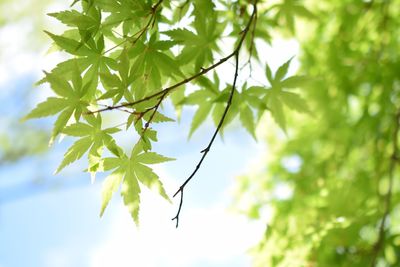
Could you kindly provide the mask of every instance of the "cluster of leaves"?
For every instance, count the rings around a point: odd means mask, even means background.
[[[310,5],[319,20],[307,25],[307,33],[303,32],[299,38],[303,54],[301,60],[302,71],[315,79],[306,91],[305,99],[313,111],[314,116],[310,117],[298,115],[290,117],[289,142],[277,142],[276,136],[270,134],[267,169],[266,173],[239,178],[237,205],[250,217],[265,221],[267,225],[265,235],[254,250],[255,266],[399,266],[400,262],[400,172],[395,166],[399,164],[400,84],[399,68],[400,64],[400,43],[397,37],[400,33],[399,1],[312,1]]]
[[[169,98],[178,112],[186,105],[196,105],[197,109],[191,125],[190,135],[212,114],[216,130],[193,174],[183,184],[176,193],[182,193],[177,219],[181,208],[184,187],[197,171],[218,133],[237,117],[254,138],[256,126],[264,111],[269,111],[280,126],[286,128],[284,106],[304,113],[309,110],[299,94],[289,90],[303,85],[305,79],[301,76],[286,77],[291,60],[287,61],[273,75],[264,58],[259,57],[255,40],[259,39],[267,44],[271,39],[270,32],[287,24],[280,19],[283,12],[294,12],[300,15],[308,14],[298,1],[282,1],[281,5],[268,5],[260,1],[219,1],[203,0],[183,1],[161,0],[156,1],[144,0],[83,0],[74,2],[69,10],[49,14],[69,28],[62,34],[47,33],[54,42],[55,47],[71,56],[46,74],[40,83],[48,83],[55,95],[40,104],[27,115],[25,119],[56,116],[51,141],[61,134],[79,138],[67,151],[57,172],[88,154],[88,170],[94,179],[96,172],[112,172],[104,181],[102,215],[113,193],[122,185],[121,194],[134,220],[138,221],[141,184],[155,190],[169,200],[158,177],[147,165],[172,160],[152,152],[152,143],[157,141],[157,133],[152,127],[153,123],[173,121],[162,112],[162,104]],[[255,64],[263,68],[270,84],[260,85],[239,82],[240,70]],[[231,59],[235,59],[231,83],[221,82],[218,68]],[[104,112],[120,112],[127,115],[121,125],[103,125]],[[121,148],[116,133],[126,130],[136,142],[132,149]],[[240,64],[243,58],[247,59],[246,64]]]

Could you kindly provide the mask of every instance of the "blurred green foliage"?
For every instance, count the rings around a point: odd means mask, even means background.
[[[42,15],[44,10],[52,3],[57,3],[59,0],[53,0],[31,1],[23,1],[19,0],[15,1],[9,0],[2,0],[0,3],[0,27],[11,23],[15,23],[21,20],[26,20],[31,22],[35,27],[42,27],[45,17]],[[36,29],[40,32],[40,28]]]
[[[28,84],[20,81],[22,79],[31,79],[31,73],[24,77],[20,77],[16,74],[10,73],[11,75],[6,77],[6,82],[11,84],[2,84],[2,90],[8,90],[1,95],[1,100],[7,103],[14,102],[19,104],[8,109],[8,105],[3,105],[1,111],[4,112],[0,119],[2,126],[0,130],[0,167],[5,167],[6,164],[12,164],[27,156],[37,155],[46,151],[48,135],[47,131],[37,126],[24,124],[19,121],[22,116],[22,109],[27,108],[27,104],[32,96],[29,91],[32,87]],[[2,37],[0,44],[0,63],[7,69],[8,60],[12,59],[15,53],[21,54],[38,53],[42,49],[45,40],[44,36],[41,32],[45,24],[44,10],[52,3],[56,3],[58,1],[43,0],[45,1],[18,1],[2,0],[0,3],[0,34]],[[18,35],[17,29],[21,29],[20,34],[24,34],[24,43],[14,44],[13,48],[17,47],[21,50],[15,50],[9,49],[8,44],[2,44],[10,38],[7,34],[12,33]],[[21,98],[19,99],[7,99],[13,96]],[[14,93],[11,90],[19,91]],[[11,31],[6,29],[14,29]]]
[[[398,148],[400,109],[400,1],[381,0],[361,1],[344,0],[340,1],[307,1],[308,9],[317,16],[316,20],[297,24],[297,35],[302,53],[300,61],[300,71],[313,78],[304,95],[313,116],[291,114],[288,124],[287,137],[283,140],[271,125],[267,125],[268,153],[265,172],[243,176],[238,179],[236,206],[250,217],[266,223],[265,234],[253,251],[255,266],[277,266],[281,267],[319,266],[323,267],[338,266],[360,267],[371,266],[400,266],[400,184]]]

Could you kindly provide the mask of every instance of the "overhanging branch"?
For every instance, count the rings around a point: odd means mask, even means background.
[[[235,57],[235,71],[234,75],[233,82],[228,100],[224,111],[215,131],[206,148],[201,151],[202,155],[199,161],[194,170],[191,174],[184,182],[175,193],[172,197],[176,197],[180,193],[180,201],[178,210],[176,216],[171,220],[176,220],[176,227],[180,226],[179,225],[179,219],[182,208],[183,202],[183,195],[185,187],[193,178],[200,168],[203,162],[210,150],[216,137],[221,129],[225,120],[227,114],[231,106],[234,93],[236,89],[236,85],[239,72],[239,53],[246,36],[257,13],[257,5],[256,7],[257,0],[253,4],[253,11],[246,27],[241,33],[242,35],[236,48],[229,58],[233,56]]]
[[[202,155],[194,170],[191,174],[178,189],[172,197],[176,197],[180,193],[180,204],[176,216],[171,220],[176,220],[176,228],[179,224],[179,217],[182,209],[183,201],[183,193],[186,186],[199,170],[204,160],[211,148],[215,139],[222,127],[228,112],[231,106],[234,93],[236,89],[237,80],[239,73],[239,54],[245,39],[251,29],[252,24],[255,23],[257,15],[257,0],[254,0],[252,6],[253,6],[253,10],[245,27],[240,33],[241,35],[235,48],[231,53],[217,62],[206,68],[202,68],[199,72],[157,92],[135,101],[112,106],[107,106],[100,109],[88,112],[87,114],[93,114],[113,110],[123,110],[126,106],[131,108],[141,103],[154,99],[158,99],[157,103],[147,111],[152,110],[149,120],[146,123],[142,133],[144,133],[149,126],[162,102],[167,96],[171,92],[179,87],[188,83],[216,68],[234,57],[235,59],[235,69],[232,87],[230,93],[227,103],[221,118],[206,148],[201,151]],[[136,40],[145,32],[150,25],[151,18],[148,23],[140,33]],[[160,0],[155,6],[153,10],[152,17],[154,16],[155,11],[162,0]],[[252,43],[255,36],[252,36]],[[255,29],[254,24],[252,29]]]

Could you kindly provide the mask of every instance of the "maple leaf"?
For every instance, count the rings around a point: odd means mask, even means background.
[[[104,180],[102,193],[103,199],[100,214],[102,216],[111,198],[113,193],[117,191],[122,183],[121,195],[134,221],[138,224],[139,220],[140,192],[140,184],[141,184],[158,193],[167,200],[170,201],[170,200],[164,189],[163,185],[159,179],[158,175],[149,167],[146,165],[160,163],[173,160],[174,159],[163,156],[153,152],[144,152],[142,141],[139,141],[132,149],[130,157],[123,153],[119,157],[105,158],[103,164],[105,170],[115,170]]]

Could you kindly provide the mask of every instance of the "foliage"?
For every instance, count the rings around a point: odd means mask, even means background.
[[[400,204],[399,170],[395,168],[399,164],[400,82],[399,32],[400,26],[398,1],[310,1],[310,10],[318,16],[317,20],[303,25],[298,38],[302,48],[301,70],[314,80],[305,91],[305,98],[314,116],[293,116],[289,117],[288,139],[283,143],[268,125],[269,147],[265,173],[240,177],[238,185],[237,206],[250,217],[265,221],[267,225],[265,235],[253,250],[256,266],[400,266]]]
[[[189,136],[212,114],[216,128],[195,169],[182,184],[174,195],[180,195],[179,209],[175,218],[177,225],[183,202],[184,188],[193,177],[202,164],[219,132],[237,117],[254,138],[257,123],[265,111],[270,112],[281,127],[286,128],[284,107],[303,112],[309,111],[301,96],[292,89],[304,84],[304,76],[286,77],[291,60],[287,61],[273,74],[264,59],[260,59],[255,40],[270,41],[270,31],[289,23],[293,32],[293,22],[286,19],[295,15],[308,16],[300,2],[269,6],[260,1],[232,2],[204,0],[182,1],[160,0],[156,1],[142,0],[133,1],[84,0],[73,2],[69,10],[49,14],[68,28],[62,35],[46,32],[59,50],[70,56],[46,74],[40,83],[48,83],[54,94],[31,111],[24,119],[56,116],[50,143],[61,134],[79,138],[67,151],[57,172],[87,154],[89,171],[94,179],[96,172],[111,172],[104,182],[102,214],[113,193],[122,185],[121,194],[134,220],[138,222],[140,195],[140,186],[144,185],[155,190],[167,199],[168,198],[158,177],[147,164],[159,163],[170,159],[152,152],[152,143],[157,141],[157,131],[151,126],[155,123],[173,121],[164,114],[162,107],[164,102],[170,99],[178,113],[187,105],[197,106]],[[270,84],[258,84],[243,81],[246,68],[251,70],[254,65],[263,67]],[[118,144],[117,134],[121,131],[129,132],[136,141],[129,154]],[[123,123],[116,125],[102,123],[104,115],[110,111],[121,112]],[[222,81],[220,67],[228,62],[234,63],[231,82]]]

